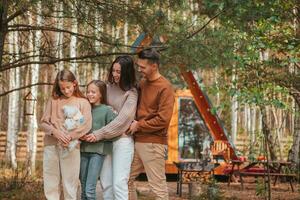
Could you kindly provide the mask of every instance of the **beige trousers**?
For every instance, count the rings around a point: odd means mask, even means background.
[[[154,192],[156,200],[168,200],[168,189],[166,181],[165,170],[165,163],[166,145],[153,143],[143,143],[135,142],[135,148],[133,161],[131,167],[131,171],[129,181],[129,200],[137,200],[136,188],[134,182],[136,177],[145,170],[150,187],[153,192]]]
[[[66,157],[62,158],[61,152],[58,146],[54,145],[49,146],[45,146],[44,149],[43,168],[44,190],[45,195],[48,200],[59,200],[62,192],[63,192],[64,200],[76,200],[77,191],[79,184],[80,159],[80,152],[79,148],[76,148],[67,155]]]

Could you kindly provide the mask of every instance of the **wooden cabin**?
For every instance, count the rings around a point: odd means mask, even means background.
[[[205,140],[213,142],[211,146],[211,152],[213,157],[218,159],[220,159],[216,161],[221,165],[215,169],[215,174],[224,174],[224,169],[228,166],[228,162],[231,158],[232,153],[231,152],[230,144],[226,141],[220,139],[213,136],[202,116],[196,106],[194,100],[192,93],[188,90],[177,90],[175,94],[175,102],[173,111],[173,115],[169,126],[168,133],[168,157],[166,161],[166,174],[172,174],[177,173],[177,169],[173,163],[174,162],[196,161],[198,159],[202,157],[203,149],[203,144]]]

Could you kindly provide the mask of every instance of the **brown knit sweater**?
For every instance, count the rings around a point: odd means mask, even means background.
[[[171,84],[165,77],[161,76],[159,78],[153,81],[143,80],[140,83],[140,91],[139,102],[137,111],[138,131],[135,135],[135,141],[145,143],[152,143],[167,144],[167,132],[168,128],[172,115],[173,111],[174,99],[174,92]]]
[[[48,102],[40,123],[40,128],[45,132],[44,143],[45,146],[49,145],[53,145],[57,144],[58,140],[53,136],[51,134],[54,130],[58,130],[64,132],[63,124],[65,120],[65,117],[63,111],[63,106],[68,105],[77,107],[80,111],[84,117],[84,123],[80,126],[73,130],[70,134],[74,140],[89,132],[91,129],[92,123],[91,108],[90,104],[87,99],[83,98],[79,98],[73,96],[69,98],[60,98],[56,99],[50,98]]]

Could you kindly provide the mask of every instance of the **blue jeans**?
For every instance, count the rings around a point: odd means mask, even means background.
[[[96,153],[87,153],[83,152],[81,153],[80,168],[80,179],[82,192],[81,193],[81,199],[84,200],[96,200],[96,186],[102,167],[104,161],[105,155],[101,155]]]

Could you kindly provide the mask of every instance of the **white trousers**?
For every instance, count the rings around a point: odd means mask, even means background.
[[[132,137],[122,137],[117,140],[113,142],[113,149],[112,156],[108,155],[106,157],[102,168],[100,177],[101,183],[103,190],[103,200],[128,200],[128,183],[131,165],[133,159],[134,149],[134,142]]]
[[[80,152],[79,148],[76,148],[72,151],[65,157],[62,157],[59,147],[55,145],[45,146],[44,149],[43,168],[44,190],[45,195],[47,200],[59,200],[62,192],[63,192],[64,200],[76,200],[78,186],[79,186],[80,157]]]

